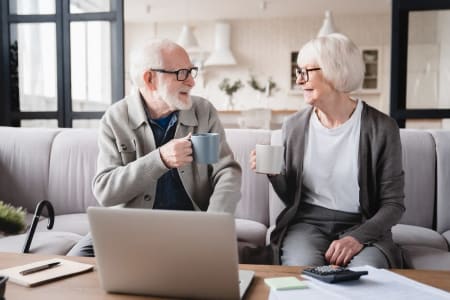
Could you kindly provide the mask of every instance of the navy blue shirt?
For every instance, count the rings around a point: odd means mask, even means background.
[[[170,169],[158,179],[156,191],[155,202],[153,208],[156,209],[179,210],[194,210],[193,205],[186,191],[183,186],[177,169]],[[174,112],[166,117],[159,119],[151,119],[148,113],[146,114],[154,136],[156,147],[159,147],[165,144],[174,138],[177,123],[178,119],[177,112]]]

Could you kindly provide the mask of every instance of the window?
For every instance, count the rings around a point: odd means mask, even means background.
[[[291,58],[290,61],[290,86],[292,91],[299,91],[301,90],[300,86],[296,84],[296,80],[297,78],[296,74],[297,62],[298,51],[293,51],[295,52],[291,52],[290,57]]]
[[[14,61],[14,65],[12,65],[10,77],[15,89],[13,100],[18,106],[20,111],[57,111],[57,84],[56,33],[56,28],[55,23],[45,22],[41,23],[24,23],[12,24],[10,27],[10,62]]]
[[[71,24],[71,77],[72,111],[105,111],[111,102],[111,54],[110,50],[111,38],[111,31],[109,22],[99,21],[91,21],[87,22],[75,22]]]
[[[374,48],[362,48],[361,53],[362,51],[362,56],[365,67],[365,71],[362,86],[362,92],[379,92],[379,63],[380,59],[379,54],[379,50]]]
[[[392,32],[391,89],[391,116],[395,118],[400,127],[447,128],[449,127],[450,109],[449,85],[450,55],[450,4],[449,0],[429,0],[425,1],[411,0],[393,0]]]
[[[0,0],[1,16],[0,28],[2,33],[1,48],[1,73],[0,82],[3,101],[0,102],[0,125],[15,126],[31,126],[72,127],[74,120],[77,125],[95,126],[107,107],[113,102],[123,98],[124,90],[123,35],[123,0]]]

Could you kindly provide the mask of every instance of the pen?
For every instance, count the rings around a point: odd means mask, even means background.
[[[55,267],[61,264],[59,263],[61,262],[55,262],[47,264],[39,266],[38,266],[25,270],[18,272],[22,275],[27,275],[32,274],[37,272]]]

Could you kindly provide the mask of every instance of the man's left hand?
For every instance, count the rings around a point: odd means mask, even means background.
[[[346,266],[351,260],[354,256],[362,250],[363,245],[354,238],[350,236],[346,236],[338,240],[334,240],[330,245],[328,249],[325,254],[325,259],[331,264],[335,265]]]

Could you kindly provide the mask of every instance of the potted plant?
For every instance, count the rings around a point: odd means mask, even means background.
[[[10,234],[15,234],[20,232],[24,230],[26,226],[25,220],[25,216],[26,212],[22,207],[16,208],[9,204],[6,204],[2,201],[0,201],[0,233],[7,235]]]
[[[224,78],[220,84],[219,85],[219,89],[224,92],[228,97],[228,109],[233,110],[234,108],[233,98],[233,94],[243,87],[241,80],[237,80],[235,81],[231,84],[229,78]]]
[[[248,83],[250,86],[261,94],[263,94],[264,93],[266,97],[270,97],[272,92],[273,91],[277,89],[277,84],[269,77],[267,80],[265,85],[263,86],[262,87],[253,75],[251,75],[249,80]]]

